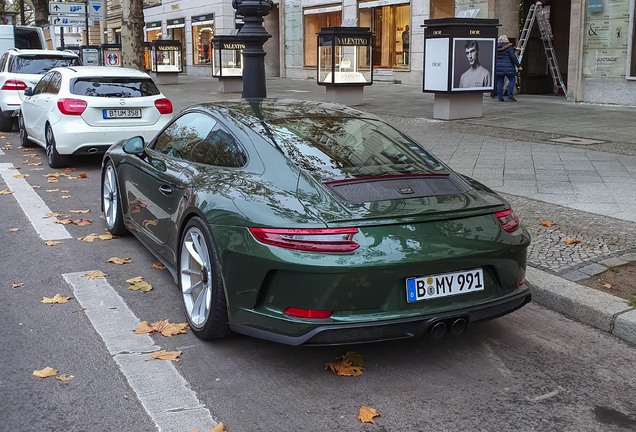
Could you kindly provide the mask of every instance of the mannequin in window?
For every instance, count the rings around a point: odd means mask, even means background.
[[[410,26],[406,24],[405,29],[402,33],[402,44],[403,58],[403,62],[406,66],[409,62],[409,58],[410,38]]]

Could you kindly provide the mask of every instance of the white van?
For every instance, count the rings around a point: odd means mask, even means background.
[[[0,55],[5,52],[13,48],[22,49],[46,49],[46,44],[44,34],[40,27],[26,26],[0,25]]]

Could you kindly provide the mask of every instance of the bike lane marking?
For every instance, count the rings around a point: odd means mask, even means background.
[[[55,240],[73,238],[63,225],[54,223],[58,218],[51,217],[47,217],[45,213],[50,213],[51,211],[42,199],[28,183],[24,178],[14,178],[19,172],[13,169],[14,165],[10,163],[0,163],[0,175],[11,191],[13,191],[13,195],[36,231],[43,240]]]
[[[147,413],[152,419],[160,431],[169,431],[182,432],[196,429],[209,430],[217,424],[213,419],[209,411],[198,399],[196,394],[170,361],[152,359],[151,353],[160,349],[148,334],[138,335],[132,331],[139,326],[140,321],[129,308],[113,287],[104,279],[88,279],[85,272],[63,274],[64,279],[73,287],[74,295],[102,340]]]

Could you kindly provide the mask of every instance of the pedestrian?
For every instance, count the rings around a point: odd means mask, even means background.
[[[537,9],[537,13],[541,13],[545,19],[547,25],[546,32],[548,33],[545,35],[551,39],[553,38],[552,29],[550,21],[551,11],[551,0],[530,0],[530,3],[533,3]]]
[[[501,35],[498,39],[496,54],[496,59],[497,95],[499,101],[504,101],[503,92],[504,80],[508,78],[507,95],[507,100],[515,102],[517,101],[514,97],[514,89],[517,71],[521,71],[522,69],[516,56],[513,44],[509,42],[507,35]]]

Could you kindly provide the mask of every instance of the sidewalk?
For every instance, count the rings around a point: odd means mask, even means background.
[[[355,107],[382,117],[421,143],[453,168],[480,181],[505,196],[520,215],[534,238],[528,256],[528,280],[533,289],[535,302],[636,344],[636,309],[627,308],[625,300],[576,284],[575,281],[603,271],[612,259],[636,261],[636,107],[626,107],[569,103],[561,96],[517,95],[518,102],[499,102],[484,95],[483,118],[448,121],[432,119],[434,96],[422,92],[420,87],[397,84],[375,84],[364,89],[364,105]],[[198,103],[241,98],[240,93],[219,94],[217,79],[179,76],[179,84],[162,86],[161,90],[172,100],[176,110]],[[268,97],[326,100],[326,91],[313,80],[274,79],[267,80]],[[554,220],[557,224],[550,228],[540,227],[540,219]],[[576,245],[565,245],[561,240],[568,236],[582,241]]]

